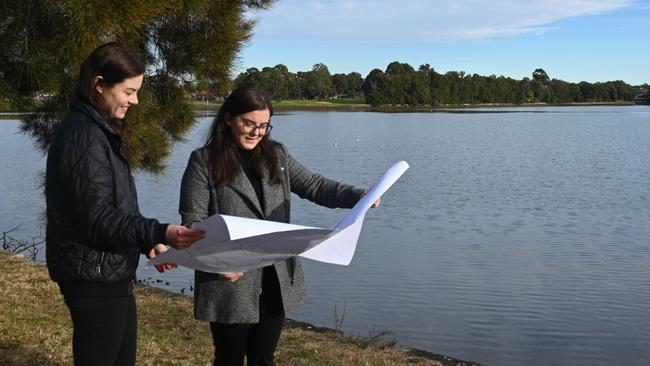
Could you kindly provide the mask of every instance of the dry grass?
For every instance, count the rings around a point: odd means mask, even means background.
[[[45,266],[0,252],[0,365],[71,365],[71,325],[68,311],[56,284],[49,279]],[[191,299],[150,287],[138,286],[137,297],[139,322],[138,365],[211,365],[212,344],[208,324],[193,319]],[[456,361],[436,355],[416,356],[414,352],[367,339],[349,338],[336,331],[308,330],[305,325],[290,321],[285,327],[276,355],[278,365],[457,365]]]

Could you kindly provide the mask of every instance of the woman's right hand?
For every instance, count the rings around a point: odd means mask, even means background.
[[[222,280],[224,280],[228,282],[234,282],[241,278],[244,274],[244,272],[235,272],[231,273],[220,273],[219,276]]]
[[[150,259],[155,258],[159,254],[163,253],[167,250],[167,246],[163,244],[156,244],[150,251],[147,256]],[[177,268],[177,263],[171,263],[167,262],[153,266],[161,273],[168,271],[172,269]]]
[[[195,242],[201,239],[205,236],[205,232],[200,230],[194,229],[190,229],[184,226],[178,225],[169,224],[167,227],[166,234],[167,244],[178,250],[186,249],[190,246]]]

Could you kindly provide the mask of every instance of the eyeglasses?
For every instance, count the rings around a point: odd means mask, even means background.
[[[251,120],[238,116],[236,117],[243,127],[245,132],[249,133],[253,132],[258,129],[261,135],[267,135],[271,131],[273,127],[270,123],[270,121],[265,123],[258,124]]]

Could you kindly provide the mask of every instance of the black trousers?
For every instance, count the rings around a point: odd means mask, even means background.
[[[253,324],[231,324],[211,322],[210,325],[215,349],[213,366],[242,366],[246,356],[247,366],[274,366],[274,353],[281,334],[285,316],[283,308],[279,283],[274,266],[264,267],[262,291],[260,298],[260,322]]]
[[[137,322],[135,295],[113,297],[64,295],[65,301],[70,311],[73,325],[73,354],[75,366],[131,366],[136,364]]]

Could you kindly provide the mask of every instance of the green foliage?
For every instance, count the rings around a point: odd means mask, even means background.
[[[386,77],[383,71],[379,69],[373,69],[368,75],[365,80],[362,86],[362,90],[365,96],[367,103],[373,105],[378,105],[387,104],[387,99],[384,94],[386,89],[387,85]]]
[[[356,72],[352,72],[348,74],[341,73],[332,75],[332,84],[333,82],[335,96],[338,98],[358,98],[362,97],[362,92],[361,90],[364,80],[360,73]]]
[[[541,83],[542,85],[547,86],[551,83],[551,81],[544,69],[539,68],[535,70],[534,71],[532,75],[533,79]]]
[[[423,65],[416,71],[409,65],[405,63],[393,62],[387,66],[385,73],[378,69],[372,70],[364,82],[362,89],[366,98],[367,103],[374,105],[388,104],[401,105],[420,105],[431,104],[433,100],[431,89],[431,78],[433,74],[433,70],[427,65]]]
[[[632,102],[640,87],[633,87],[621,81],[614,81],[593,84],[585,82],[577,84],[555,79],[551,80],[543,69],[536,69],[533,73],[533,79],[526,78],[518,80],[502,76],[483,76],[475,74],[471,75],[462,72],[450,71],[444,74],[438,74],[427,64],[423,65],[416,71],[407,64],[395,62],[388,65],[385,73],[378,69],[372,70],[366,78],[362,88],[367,103],[374,105],[452,105],[550,103],[548,104],[615,102],[621,101]]]
[[[44,151],[48,147],[56,128],[67,112],[67,107],[73,96],[73,88],[81,62],[98,46],[109,41],[121,41],[138,53],[148,67],[140,99],[140,105],[129,114],[126,130],[127,154],[133,167],[159,172],[163,168],[162,161],[169,153],[173,143],[180,140],[195,121],[185,90],[187,85],[198,84],[216,94],[224,95],[231,86],[230,76],[234,61],[242,46],[250,38],[254,22],[244,17],[247,10],[265,10],[275,2],[270,0],[211,1],[207,0],[146,0],[135,2],[120,0],[91,2],[79,0],[52,1],[44,0],[5,0],[0,7],[0,44],[4,45],[0,57],[0,99],[16,110],[33,110],[37,112],[23,120],[22,130],[34,138],[36,145]]]
[[[611,81],[603,83],[571,83],[556,79],[551,79],[543,69],[536,69],[532,74],[532,79],[526,77],[520,80],[494,75],[484,76],[455,71],[439,74],[428,64],[423,64],[416,70],[407,63],[391,62],[384,71],[375,68],[363,79],[357,71],[346,74],[339,73],[329,76],[330,83],[327,82],[329,72],[324,64],[316,64],[311,71],[292,73],[283,65],[277,65],[273,68],[266,67],[261,70],[251,68],[240,74],[235,81],[236,85],[259,85],[266,89],[275,100],[304,99],[344,98],[348,99],[363,98],[367,104],[373,105],[426,106],[451,105],[547,103],[552,104],[617,102],[631,102],[646,89],[641,86],[633,87],[622,81]]]
[[[334,87],[331,75],[326,65],[319,63],[320,64],[315,64],[310,72],[298,73],[298,76],[301,82],[301,87],[306,98],[313,99],[323,99],[332,96],[334,92]]]
[[[266,67],[261,71],[256,68],[249,68],[238,76],[234,82],[235,86],[251,85],[261,87],[269,93],[272,99],[279,100],[296,99],[301,97],[300,90],[300,82],[295,74],[290,73],[285,65],[279,64],[272,68]]]

